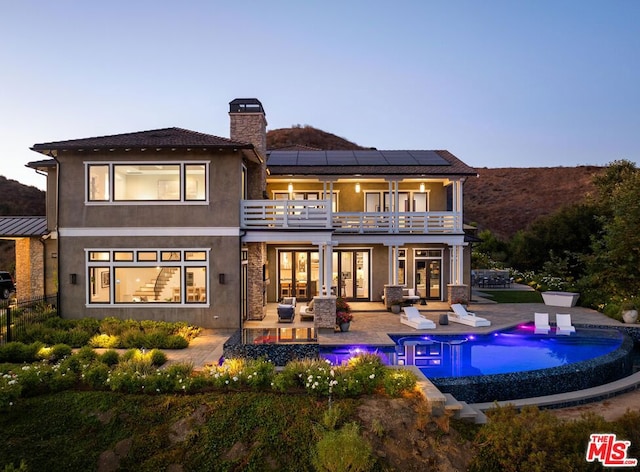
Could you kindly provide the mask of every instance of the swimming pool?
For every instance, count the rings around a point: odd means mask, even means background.
[[[509,329],[482,335],[389,335],[396,346],[348,346],[320,347],[320,356],[334,363],[341,363],[358,352],[376,352],[387,365],[416,365],[441,391],[454,394],[458,399],[473,402],[503,400],[560,393],[590,387],[617,380],[630,374],[632,369],[633,341],[618,330],[582,328],[570,336],[555,335],[553,331],[548,335],[534,335],[531,325],[523,325]]]

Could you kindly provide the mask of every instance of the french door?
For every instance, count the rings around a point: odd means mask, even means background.
[[[319,284],[319,254],[317,251],[301,250],[280,250],[278,253],[278,299],[280,300],[285,297],[296,297],[297,300],[306,301],[311,299],[318,294]]]
[[[420,259],[416,258],[415,263],[415,284],[416,292],[419,296],[428,300],[442,300],[442,295],[441,268],[442,263],[442,259]]]
[[[370,250],[337,250],[333,252],[333,290],[335,294],[346,299],[355,300],[370,300]]]

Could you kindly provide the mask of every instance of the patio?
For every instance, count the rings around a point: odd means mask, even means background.
[[[450,311],[447,302],[428,302],[427,306],[418,304],[414,305],[420,313],[436,323],[436,330],[415,330],[400,323],[400,316],[387,311],[381,302],[350,302],[354,317],[348,332],[318,332],[318,344],[323,345],[358,344],[381,345],[394,345],[387,334],[414,334],[423,332],[435,334],[466,333],[485,333],[533,321],[535,312],[549,312],[551,323],[555,323],[555,314],[560,313],[568,313],[572,315],[573,325],[612,326],[616,327],[625,325],[594,310],[577,306],[568,308],[547,306],[541,303],[497,304],[475,295],[468,309],[478,315],[491,321],[491,326],[475,328],[451,322],[447,325],[438,324],[440,315]],[[313,321],[302,321],[298,313],[293,323],[278,323],[276,302],[267,305],[267,315],[262,321],[246,321],[244,328],[314,328]]]

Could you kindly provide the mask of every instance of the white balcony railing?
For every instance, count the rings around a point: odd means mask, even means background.
[[[331,228],[340,233],[412,233],[417,234],[436,233],[445,234],[458,233],[462,231],[462,221],[460,213],[450,212],[346,212],[332,213],[330,200],[247,200],[242,202],[242,227],[248,229],[310,229]]]

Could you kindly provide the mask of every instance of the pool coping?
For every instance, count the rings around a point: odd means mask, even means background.
[[[562,408],[600,401],[620,394],[629,392],[640,388],[640,370],[628,376],[609,383],[585,389],[550,395],[543,396],[491,402],[471,403],[471,406],[481,411],[485,411],[498,406],[505,407],[503,406],[511,405],[519,409],[528,406],[537,406],[541,408]]]

